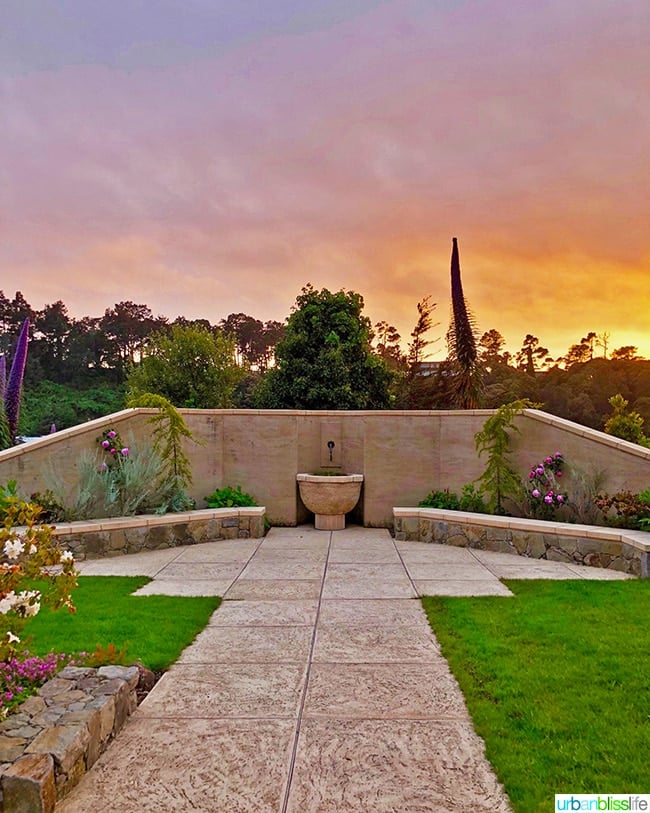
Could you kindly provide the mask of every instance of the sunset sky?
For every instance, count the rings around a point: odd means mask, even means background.
[[[450,316],[449,267],[452,236],[458,236],[465,293],[481,332],[497,328],[514,351],[531,332],[557,356],[590,331],[611,333],[610,349],[631,343],[650,359],[650,2],[644,0],[137,0],[1,0],[0,19],[0,287],[10,296],[20,289],[35,309],[61,298],[74,316],[98,315],[121,299],[149,305],[156,314],[218,320],[239,310],[261,319],[284,319],[304,283],[362,293],[369,318],[394,323],[406,341],[417,317],[416,302],[431,293],[441,325],[431,334],[443,336]],[[432,357],[444,356],[442,339]]]

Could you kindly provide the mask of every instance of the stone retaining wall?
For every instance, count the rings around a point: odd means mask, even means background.
[[[151,515],[56,524],[54,534],[78,561],[93,558],[107,557],[226,539],[247,538],[260,538],[264,536],[265,507],[206,509],[188,512],[159,515]]]
[[[508,553],[547,560],[569,562],[621,571],[645,578],[650,577],[650,534],[619,529],[477,514],[425,508],[394,508],[395,539],[438,543]]]
[[[53,813],[56,802],[68,793],[81,777],[96,761],[136,707],[140,669],[136,666],[127,667],[111,666],[96,668],[68,666],[41,687],[38,693],[22,703],[18,711],[0,724],[0,763],[1,789],[0,810],[6,813]]]

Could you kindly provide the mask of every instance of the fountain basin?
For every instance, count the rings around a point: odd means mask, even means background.
[[[305,473],[300,473],[296,475],[302,501],[307,508],[315,514],[315,528],[321,530],[341,530],[345,528],[345,514],[353,509],[359,500],[363,478],[363,474],[353,474],[326,476],[316,475]]]

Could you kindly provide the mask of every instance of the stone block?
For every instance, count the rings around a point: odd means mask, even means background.
[[[90,735],[86,727],[82,725],[76,726],[64,726],[58,725],[44,731],[25,749],[25,753],[37,754],[50,753],[54,758],[56,764],[60,771],[67,774],[71,771],[78,760],[85,757],[90,741]]]
[[[23,738],[0,735],[0,762],[12,762],[22,756],[24,752],[27,740]]]
[[[99,695],[87,706],[92,709],[97,709],[100,713],[100,737],[103,744],[112,734],[115,723],[115,698],[111,695]]]
[[[418,541],[427,543],[431,543],[433,539],[433,530],[431,521],[422,517],[419,521]]]
[[[127,546],[127,540],[123,529],[114,529],[109,532],[109,542],[108,549],[112,552],[126,552]]]
[[[239,527],[239,517],[225,517],[221,522],[222,528],[228,528]]]
[[[90,738],[87,751],[85,755],[87,768],[90,768],[97,760],[101,753],[101,746],[102,742],[101,733],[101,712],[97,709],[85,709],[67,713],[61,717],[61,725],[83,725],[87,728]]]
[[[3,802],[3,810],[7,813],[54,813],[56,798],[54,767],[54,760],[49,753],[25,755],[4,771],[2,778]]]
[[[546,556],[547,560],[551,561],[566,562],[572,562],[573,560],[571,555],[561,548],[557,547],[549,547],[546,552]]]

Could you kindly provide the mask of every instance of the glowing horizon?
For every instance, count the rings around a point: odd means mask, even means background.
[[[3,13],[9,37],[0,57],[0,90],[5,121],[0,136],[4,163],[0,210],[4,233],[0,248],[1,286],[9,297],[19,289],[36,309],[61,298],[74,316],[99,315],[118,301],[132,300],[172,319],[179,315],[216,322],[236,311],[264,320],[286,318],[302,285],[359,291],[373,323],[384,320],[397,326],[405,346],[416,319],[416,303],[430,293],[441,338],[430,357],[442,358],[449,315],[449,263],[452,236],[458,236],[464,291],[481,333],[497,328],[513,353],[530,332],[557,358],[589,332],[610,333],[610,350],[630,344],[650,359],[649,116],[646,111],[644,79],[650,72],[650,7],[645,0],[584,0],[514,5],[506,0],[444,0],[434,5],[420,0],[321,0],[192,5],[166,0],[155,15],[133,0],[91,7],[82,0],[69,0],[67,16],[42,0]]]

